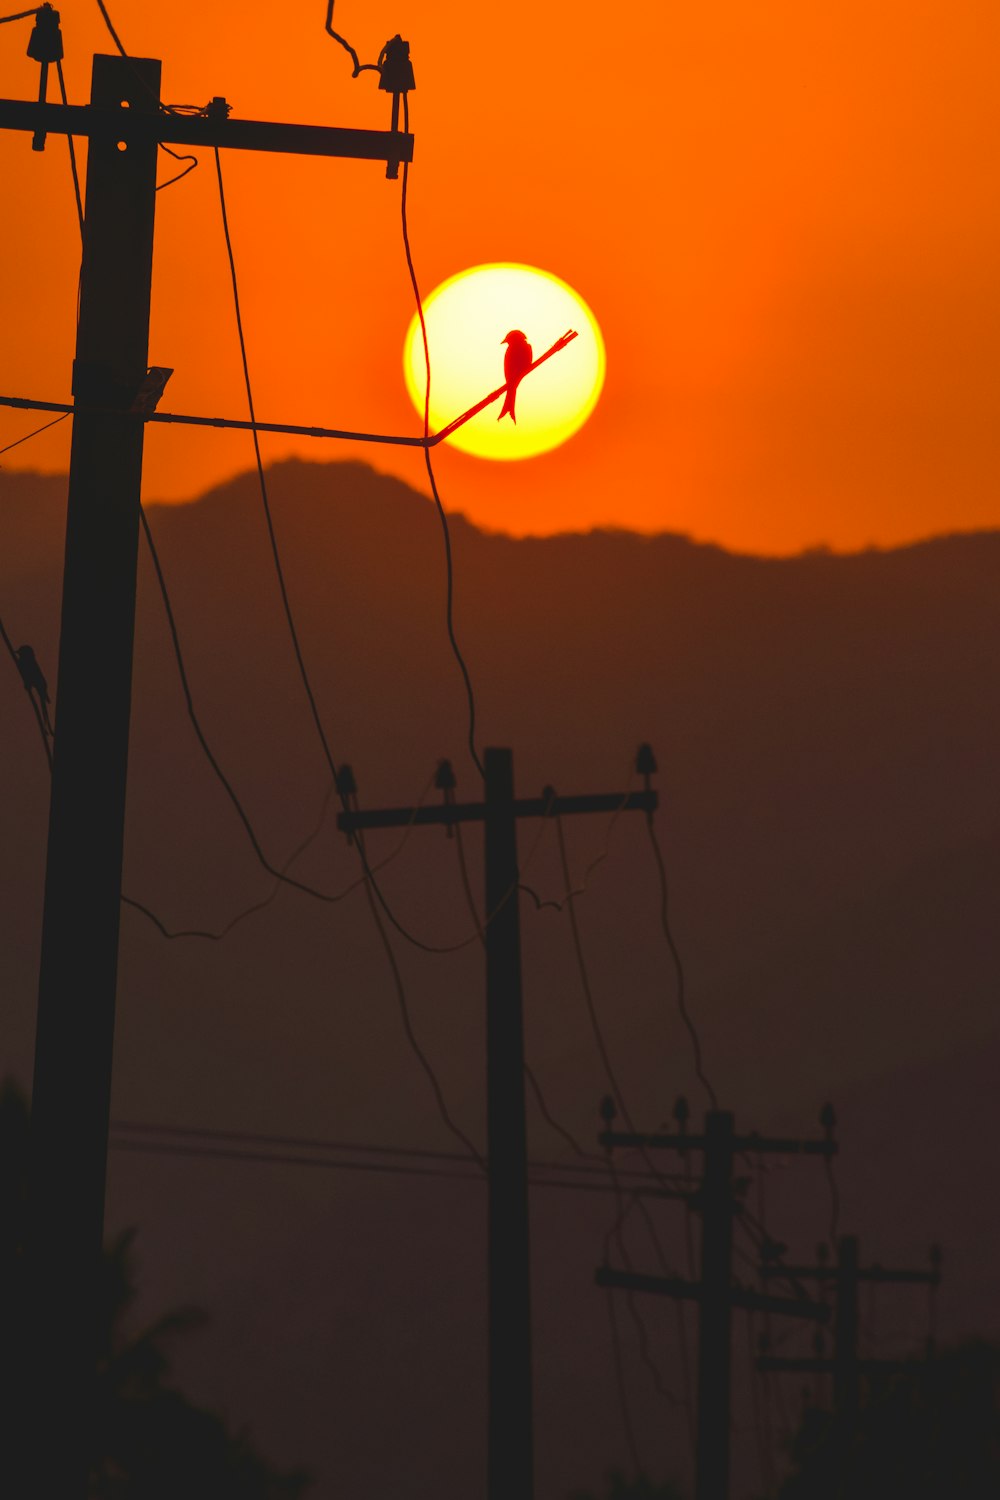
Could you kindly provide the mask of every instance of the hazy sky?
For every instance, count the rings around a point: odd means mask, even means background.
[[[453,0],[337,0],[336,24],[370,60],[397,29],[411,42],[416,79],[410,233],[424,291],[465,266],[500,259],[535,263],[564,277],[590,302],[609,351],[606,392],[587,428],[555,454],[509,466],[438,450],[444,503],[486,525],[522,533],[606,523],[683,531],[742,549],[785,552],[822,542],[842,549],[1000,523],[995,412],[1000,360],[1000,250],[995,83],[1000,14],[988,0],[850,0],[834,8],[724,0],[683,8],[643,0],[621,12],[534,0],[474,8]],[[393,431],[418,430],[402,379],[401,348],[413,308],[399,232],[400,188],[375,164],[230,154],[224,160],[258,414],[265,419]],[[352,81],[349,60],[323,33],[324,1],[194,0],[111,0],[111,12],[130,51],[164,59],[164,99],[189,104],[223,93],[241,116],[384,127],[389,105],[371,73]],[[68,397],[78,249],[64,142],[35,155],[26,134],[0,135],[6,205],[19,211],[0,244],[3,393]],[[159,197],[151,360],[177,369],[163,406],[181,412],[246,415],[211,153],[200,168]],[[184,500],[253,462],[249,436],[151,428],[147,437],[146,496]],[[94,0],[68,0],[61,6],[71,99],[87,97],[91,52],[110,49]],[[423,487],[420,453],[268,437],[264,456],[360,457]],[[37,89],[37,67],[23,56],[30,28],[18,22],[0,29],[0,94],[27,98]],[[69,423],[1,460],[13,467],[65,468]],[[1,411],[0,447],[31,427],[31,415]]]

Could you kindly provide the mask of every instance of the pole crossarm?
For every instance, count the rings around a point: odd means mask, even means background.
[[[761,1355],[755,1359],[755,1368],[762,1373],[834,1374],[839,1367],[836,1359],[827,1357],[800,1358]],[[912,1367],[915,1361],[887,1359],[866,1359],[854,1361],[853,1368],[857,1373],[870,1375],[903,1372]]]
[[[703,1300],[702,1284],[677,1278],[656,1276],[601,1267],[595,1274],[596,1284],[601,1288],[641,1292],[699,1302]],[[769,1296],[741,1286],[732,1286],[729,1295],[730,1306],[746,1310],[766,1312],[826,1323],[830,1318],[830,1309],[824,1304],[806,1300]]]
[[[367,160],[412,162],[414,139],[412,133],[184,115],[165,112],[144,113],[133,109],[108,110],[88,105],[69,105],[0,99],[0,129],[7,129],[146,143],[223,148]]]
[[[620,1148],[673,1150],[682,1154],[692,1150],[703,1151],[707,1148],[705,1136],[677,1132],[645,1133],[606,1131],[598,1136],[599,1145],[607,1149]],[[733,1137],[733,1151],[738,1152],[770,1153],[784,1155],[810,1155],[831,1156],[837,1154],[838,1144],[832,1139],[813,1139],[771,1138],[751,1134]]]
[[[941,1269],[936,1267],[928,1271],[910,1270],[895,1270],[876,1265],[865,1268],[858,1266],[855,1276],[858,1281],[885,1284],[911,1284],[937,1286],[941,1283]],[[759,1267],[758,1273],[762,1278],[793,1277],[800,1280],[808,1279],[835,1282],[838,1276],[837,1265],[821,1266],[775,1266],[764,1264]]]
[[[658,795],[654,790],[631,792],[513,799],[512,808],[514,818],[550,818],[587,813],[613,813],[619,811],[655,811],[658,805]],[[337,817],[338,828],[344,832],[372,829],[434,824],[448,824],[483,821],[486,815],[486,803],[446,803],[435,807],[374,809],[342,812]]]

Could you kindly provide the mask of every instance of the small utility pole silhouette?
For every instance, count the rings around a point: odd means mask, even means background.
[[[489,1236],[489,1381],[488,1500],[531,1500],[534,1493],[529,1249],[517,824],[520,819],[628,811],[655,812],[658,798],[648,785],[653,758],[648,746],[641,747],[637,765],[646,782],[644,791],[561,797],[550,791],[537,798],[515,798],[512,752],[508,749],[485,749],[484,801],[471,803],[454,802],[451,777],[438,778],[446,797],[443,806],[342,812],[337,825],[347,833],[423,824],[483,823],[485,839],[485,915]]]
[[[29,52],[42,66],[39,102],[0,100],[0,128],[32,132],[34,149],[44,149],[46,133],[89,137],[85,221],[73,386],[74,406],[58,675],[58,703],[49,827],[32,1110],[32,1167],[28,1224],[35,1358],[27,1382],[35,1408],[26,1429],[34,1443],[20,1493],[43,1500],[80,1500],[86,1493],[105,1184],[117,965],[143,435],[166,370],[149,377],[148,342],[158,143],[383,161],[389,167],[412,158],[412,135],[230,119],[226,100],[215,99],[196,117],[161,107],[159,60],[95,56],[90,105],[66,106],[44,101],[48,66],[63,56],[56,11],[43,6]],[[393,93],[412,84],[412,74],[395,67]]]
[[[833,1379],[833,1409],[836,1426],[836,1463],[844,1473],[860,1413],[862,1377],[897,1372],[907,1368],[904,1361],[882,1358],[860,1358],[858,1346],[859,1326],[859,1291],[860,1283],[926,1285],[933,1292],[941,1281],[941,1253],[938,1246],[931,1247],[929,1270],[889,1269],[877,1264],[862,1267],[857,1236],[843,1236],[838,1240],[835,1265],[825,1260],[816,1265],[777,1266],[772,1258],[765,1258],[758,1271],[763,1280],[783,1276],[835,1286],[834,1347],[833,1357],[777,1357],[763,1351],[755,1363],[760,1372],[830,1374]],[[932,1352],[932,1340],[928,1338],[928,1354]]]
[[[673,1277],[644,1275],[603,1266],[596,1271],[596,1285],[695,1301],[698,1306],[699,1337],[695,1500],[726,1500],[729,1495],[732,1309],[741,1308],[824,1322],[830,1318],[825,1304],[804,1299],[772,1296],[734,1284],[732,1275],[733,1219],[742,1210],[733,1185],[733,1160],[741,1152],[832,1156],[838,1150],[829,1127],[824,1139],[801,1140],[735,1134],[733,1113],[714,1109],[706,1114],[703,1135],[688,1135],[685,1128],[686,1110],[675,1112],[681,1126],[678,1131],[647,1134],[612,1130],[616,1110],[609,1098],[601,1106],[606,1125],[598,1140],[606,1149],[627,1148],[647,1152],[668,1150],[685,1155],[695,1150],[703,1155],[701,1186],[689,1201],[702,1218],[700,1277],[697,1283]]]

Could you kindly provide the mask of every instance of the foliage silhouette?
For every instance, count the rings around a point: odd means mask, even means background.
[[[657,1485],[642,1473],[629,1480],[621,1470],[611,1470],[606,1477],[606,1488],[599,1494],[592,1492],[573,1492],[567,1500],[683,1500],[682,1491],[670,1481]]]
[[[129,1229],[104,1248],[99,1296],[98,1342],[89,1500],[300,1500],[310,1481],[304,1473],[279,1473],[257,1454],[245,1435],[231,1433],[220,1416],[199,1407],[167,1383],[170,1369],[169,1345],[173,1338],[204,1326],[207,1315],[193,1306],[176,1309],[134,1332],[128,1327],[136,1295],[134,1232]],[[23,1331],[23,1303],[17,1298],[27,1195],[29,1108],[19,1089],[9,1079],[0,1086],[0,1269],[6,1294],[3,1320],[8,1333],[0,1363],[0,1397],[8,1422],[18,1409],[22,1371],[10,1355]],[[5,1488],[1,1461],[0,1488]]]
[[[943,1353],[928,1361],[913,1361],[904,1371],[875,1383],[861,1412],[855,1435],[844,1444],[831,1413],[808,1407],[790,1448],[795,1469],[780,1487],[778,1500],[884,1500],[893,1495],[917,1500],[994,1500],[1000,1492],[1000,1348],[977,1341]]]

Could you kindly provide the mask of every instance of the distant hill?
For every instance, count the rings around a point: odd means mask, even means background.
[[[521,791],[623,789],[638,742],[655,746],[674,925],[713,1083],[746,1126],[811,1129],[823,1099],[842,1100],[841,1219],[885,1258],[916,1255],[931,1238],[953,1247],[941,1312],[955,1330],[1000,1333],[1000,1213],[979,1188],[995,1175],[1000,866],[1000,532],[936,538],[898,551],[772,559],[738,556],[679,537],[606,532],[523,540],[485,534],[453,516],[457,631],[476,686],[480,743],[513,745]],[[134,1157],[113,1159],[113,1215],[143,1223],[154,1296],[200,1300],[220,1311],[216,1343],[192,1378],[252,1414],[269,1451],[328,1475],[318,1494],[411,1497],[476,1493],[482,1460],[482,1203],[477,1189]],[[454,1148],[400,1030],[389,977],[360,893],[331,908],[285,892],[221,943],[163,941],[137,913],[125,914],[115,1113],[120,1117]],[[445,754],[473,797],[462,684],[445,636],[441,530],[427,499],[362,465],[286,462],[269,471],[276,524],[304,649],[336,759],[353,764],[363,804],[411,803]],[[245,474],[190,505],[150,510],[203,726],[275,861],[284,861],[316,823],[328,784],[281,615],[254,477]],[[188,725],[155,584],[142,559],[127,840],[127,888],[175,927],[218,926],[270,889]],[[658,1124],[681,1090],[702,1108],[657,918],[655,872],[641,819],[622,817],[578,907],[596,998],[636,1119]],[[582,1193],[537,1208],[540,1470],[552,1500],[621,1454],[603,1305],[589,1283],[611,1207]],[[44,763],[15,675],[0,664],[0,873],[8,1061],[24,1077],[29,1062],[46,810]],[[528,1049],[553,1108],[590,1145],[605,1080],[588,1030],[565,916],[524,909]],[[64,480],[0,472],[0,617],[55,676]],[[462,1125],[482,1140],[482,987],[478,949],[431,959],[397,942],[417,1026]],[[419,935],[445,944],[469,933],[452,843],[438,830],[419,830],[383,878],[392,905]],[[807,1252],[828,1223],[822,1174],[797,1167],[776,1178],[777,1232]],[[681,1418],[659,1407],[633,1351],[635,1397],[652,1467],[684,1469]],[[346,885],[355,868],[330,814],[324,831],[295,869],[328,889]],[[565,826],[576,873],[605,847],[607,819],[579,819]],[[532,854],[525,878],[547,898],[563,889],[551,836]],[[532,1149],[553,1158],[566,1149],[536,1118]],[[386,1446],[368,1415],[377,1399],[399,1436]],[[652,1309],[658,1344],[671,1337],[667,1308]],[[480,845],[470,832],[467,851],[477,880]]]

